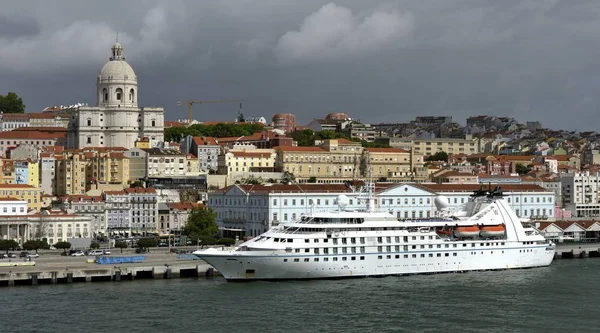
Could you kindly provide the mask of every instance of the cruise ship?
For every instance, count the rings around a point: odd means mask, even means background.
[[[194,252],[196,256],[210,264],[229,281],[252,280],[318,279],[387,276],[392,275],[422,274],[543,267],[551,264],[555,253],[555,244],[547,240],[531,224],[521,220],[508,205],[500,188],[496,186],[494,190],[480,190],[475,192],[467,203],[455,209],[449,209],[447,197],[437,196],[434,201],[437,211],[435,217],[415,220],[399,220],[390,213],[373,211],[372,198],[365,199],[366,208],[361,210],[346,210],[349,198],[341,194],[337,199],[338,210],[303,215],[300,219],[279,225],[256,237],[232,248],[211,248]]]

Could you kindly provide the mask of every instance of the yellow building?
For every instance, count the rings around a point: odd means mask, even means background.
[[[62,152],[55,155],[55,174],[56,194],[60,196],[65,195],[83,194],[90,190],[103,185],[118,185],[123,188],[128,187],[129,177],[129,160],[122,151],[122,148],[115,148],[116,151],[112,151],[111,148],[98,148],[100,149],[72,150]]]
[[[293,173],[297,180],[301,182],[316,176],[318,182],[335,182],[345,179],[349,180],[361,177],[361,173],[360,166],[363,149],[360,143],[344,139],[329,139],[323,141],[319,147],[297,147],[283,146],[278,148],[277,165],[277,170],[286,171]]]
[[[384,178],[387,180],[412,180],[414,181],[427,179],[428,174],[427,170],[424,166],[423,156],[400,148],[366,148],[363,153],[363,157],[361,160],[361,175],[365,177],[369,176],[368,168],[370,167],[372,171],[372,178]]]
[[[0,197],[10,197],[22,200],[27,202],[27,207],[29,210],[34,209],[39,211],[41,207],[41,203],[40,192],[39,188],[30,185],[24,184],[0,184]]]
[[[237,148],[227,150],[218,157],[218,174],[227,175],[227,182],[229,182],[250,176],[267,178],[274,174],[267,174],[275,171],[275,162],[277,154],[274,149],[257,149],[253,147]]]

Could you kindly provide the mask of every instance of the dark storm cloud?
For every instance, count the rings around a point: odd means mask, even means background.
[[[211,1],[62,1],[50,4],[46,1],[13,2],[4,5],[0,17],[0,92],[15,91],[23,96],[30,111],[38,111],[47,105],[95,101],[95,77],[108,58],[117,30],[128,61],[137,72],[140,82],[140,105],[165,107],[169,119],[184,117],[184,109],[175,105],[179,99],[245,98],[244,113],[269,117],[277,112],[294,112],[303,123],[332,111],[342,111],[368,122],[407,121],[418,115],[451,115],[461,123],[468,115],[489,114],[515,117],[521,121],[540,119],[546,126],[594,130],[598,100],[600,49],[597,42],[600,8],[596,1],[467,1],[401,1],[373,2],[356,0],[331,3],[319,1],[233,0]],[[235,105],[207,105],[197,108],[197,119],[232,119],[237,110]]]

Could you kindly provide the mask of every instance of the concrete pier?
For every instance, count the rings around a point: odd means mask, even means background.
[[[556,250],[555,259],[572,259],[595,258],[600,258],[600,243],[570,243],[568,244],[558,244]]]
[[[0,266],[0,286],[40,285],[45,284],[70,284],[70,283],[111,281],[116,282],[141,279],[167,279],[193,277],[211,277],[219,274],[210,265],[200,260],[179,260],[175,254],[156,253],[147,255],[147,259],[143,262],[114,265],[102,265],[89,261],[90,257],[66,257],[52,254],[42,255],[33,262],[25,266]]]

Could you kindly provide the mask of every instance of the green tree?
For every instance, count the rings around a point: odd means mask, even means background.
[[[35,250],[37,254],[38,249],[45,249],[49,248],[49,246],[46,241],[40,240],[30,240],[26,242],[25,242],[22,247],[26,250]]]
[[[141,180],[137,180],[135,181],[130,184],[130,188],[143,188],[144,186],[144,182]]]
[[[115,248],[119,248],[121,253],[123,253],[123,249],[128,247],[127,243],[123,241],[115,241],[114,246]]]
[[[307,180],[307,183],[317,183],[317,177],[313,176],[311,177]]]
[[[9,113],[25,113],[25,106],[22,99],[14,92],[9,92],[6,96],[0,95],[0,112]]]
[[[137,241],[137,247],[143,250],[151,247],[156,247],[158,243],[158,240],[155,238],[142,238]]]
[[[235,244],[235,239],[229,238],[220,238],[217,242],[217,244],[227,246],[231,246]]]
[[[427,160],[428,161],[443,161],[447,162],[448,160],[448,155],[446,152],[442,151],[439,151],[434,154],[428,157]]]
[[[187,225],[183,229],[183,234],[187,236],[195,244],[199,239],[205,245],[214,244],[219,233],[216,221],[216,215],[209,207],[199,207],[192,210],[188,217]]]
[[[285,184],[292,183],[295,181],[295,175],[292,173],[288,171],[285,171],[281,179],[281,183]]]
[[[71,243],[64,241],[60,242],[58,242],[53,246],[57,249],[61,249],[65,250],[62,252],[66,252],[66,250],[71,248]]]
[[[8,252],[10,250],[18,249],[19,248],[19,244],[14,240],[10,239],[8,240],[0,240],[0,250]]]
[[[527,174],[530,170],[528,167],[521,163],[517,163],[516,166],[516,171],[519,175],[523,175]]]
[[[98,249],[100,248],[100,244],[98,242],[94,241],[93,240],[90,244],[90,249]]]
[[[298,146],[313,146],[315,141],[315,133],[310,129],[303,129],[305,130],[290,132],[292,133],[288,133],[288,136],[292,138],[295,142],[296,141]]]

